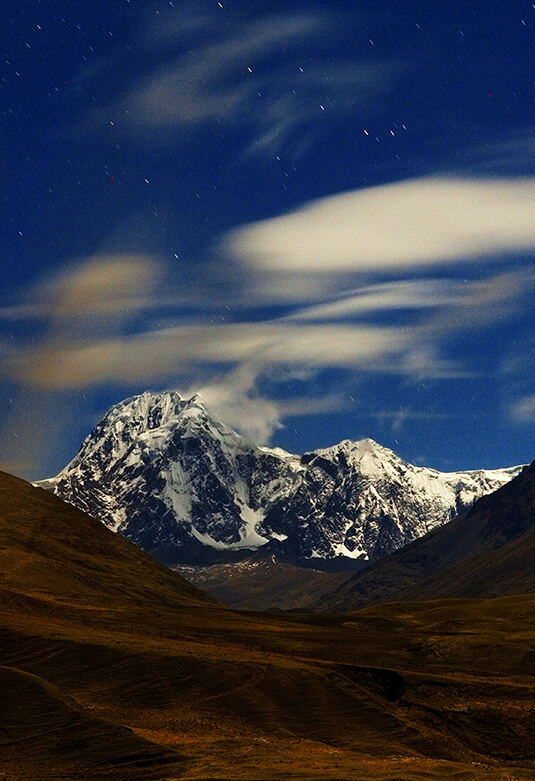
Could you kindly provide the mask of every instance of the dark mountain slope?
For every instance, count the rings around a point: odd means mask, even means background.
[[[64,502],[53,494],[0,471],[0,588],[2,592],[21,593],[52,604],[72,600],[79,605],[87,601],[94,605],[109,606],[110,601],[125,599],[139,604],[155,602],[183,607],[215,605],[215,601],[163,566],[156,562],[130,542],[112,532],[92,517]]]
[[[387,557],[364,571],[347,577],[332,591],[309,601],[308,607],[321,610],[347,612],[368,604],[403,599],[428,599],[448,597],[486,597],[535,592],[535,560],[529,553],[535,550],[535,461],[529,466],[524,468],[520,475],[497,491],[478,500],[469,512]]]
[[[0,777],[28,781],[198,781],[209,778],[264,781],[355,778],[355,767],[362,781],[391,781],[395,778],[462,778],[473,781],[497,781],[506,777],[531,778],[535,757],[535,712],[532,679],[528,673],[533,656],[525,641],[535,627],[535,597],[521,597],[475,602],[468,600],[380,605],[350,616],[238,613],[223,609],[93,519],[20,480],[0,474]]]
[[[259,611],[280,610],[299,611],[310,599],[311,595],[333,590],[338,584],[347,578],[347,573],[328,573],[298,566],[281,558],[256,555],[242,562],[222,564],[203,567],[177,567],[176,571],[194,585],[213,596],[225,605],[241,610],[252,610]]]
[[[131,730],[95,717],[85,711],[56,688],[43,679],[14,668],[0,666],[0,725],[5,726],[0,741],[0,768],[10,769],[9,778],[21,778],[21,765],[32,766],[32,760],[40,767],[39,778],[46,778],[50,767],[61,768],[73,778],[79,778],[81,774],[112,773],[118,768],[130,773],[132,779],[151,777],[151,765],[161,774],[168,764],[179,770],[176,753],[165,750],[133,734]],[[21,763],[22,753],[25,760]]]

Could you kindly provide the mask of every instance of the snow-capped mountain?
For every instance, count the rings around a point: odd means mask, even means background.
[[[198,395],[186,400],[176,392],[144,393],[115,405],[85,440],[77,456],[56,477],[39,484],[106,523],[167,564],[207,563],[237,558],[259,549],[287,556],[300,563],[319,567],[338,562],[350,565],[386,555],[460,513],[481,496],[494,491],[520,472],[520,467],[499,470],[444,473],[406,463],[394,453],[369,439],[356,442],[347,440],[335,446],[296,456],[277,448],[259,448],[217,419]]]

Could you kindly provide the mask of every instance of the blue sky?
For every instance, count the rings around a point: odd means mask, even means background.
[[[412,461],[446,470],[507,466],[534,458],[535,408],[533,303],[535,246],[535,4],[524,2],[361,2],[272,3],[99,0],[84,5],[56,0],[4,1],[1,12],[1,89],[7,171],[4,182],[0,311],[1,466],[31,479],[54,474],[74,455],[81,441],[111,404],[144,390],[176,389],[186,395],[199,391],[222,419],[260,444],[272,443],[296,453],[368,435]]]

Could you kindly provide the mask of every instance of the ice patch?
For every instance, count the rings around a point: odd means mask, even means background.
[[[191,526],[191,532],[196,539],[203,544],[219,550],[237,550],[247,548],[258,548],[266,544],[269,540],[261,536],[253,529],[244,529],[245,533],[237,543],[229,543],[216,540],[209,534],[200,532],[193,526]]]

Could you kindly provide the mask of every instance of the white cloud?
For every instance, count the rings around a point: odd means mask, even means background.
[[[461,331],[470,332],[474,329],[480,329],[492,323],[503,322],[518,315],[527,305],[531,306],[535,275],[533,267],[526,266],[482,279],[466,282],[460,287],[458,299],[440,311],[423,325],[429,337],[449,334]]]
[[[240,433],[248,437],[257,444],[264,445],[269,443],[274,433],[283,427],[282,420],[291,417],[309,416],[337,412],[348,409],[349,401],[338,394],[331,393],[321,397],[298,397],[290,399],[268,399],[260,395],[258,388],[258,366],[244,363],[218,381],[212,381],[200,388],[196,387],[184,392],[186,396],[198,391],[210,408],[218,417]]]
[[[472,369],[468,368],[462,364],[460,360],[450,360],[442,358],[436,346],[426,335],[424,330],[421,335],[420,343],[416,344],[412,350],[407,351],[398,369],[399,373],[405,373],[412,381],[421,381],[427,378],[440,379],[455,379],[472,377],[477,373]]]
[[[23,301],[14,306],[0,308],[0,319],[22,319],[32,317],[62,323],[68,320],[80,320],[86,318],[123,318],[145,308],[152,292],[162,277],[163,267],[154,257],[129,254],[97,255],[77,261],[55,273],[49,275],[45,281],[33,285],[26,294]]]
[[[211,299],[201,311],[199,292],[194,286],[185,290],[162,284],[166,271],[157,259],[142,255],[98,255],[76,263],[28,291],[25,299],[2,313],[7,319],[41,318],[43,326],[41,339],[27,348],[12,338],[0,356],[5,379],[25,388],[32,399],[101,385],[128,386],[179,385],[200,392],[220,417],[258,443],[267,443],[284,418],[343,409],[346,402],[337,394],[311,399],[278,400],[261,397],[258,389],[282,378],[312,377],[324,369],[347,370],[347,376],[386,373],[411,380],[464,378],[478,373],[477,359],[470,366],[451,360],[444,346],[448,337],[517,314],[521,302],[530,301],[535,274],[529,265],[481,279],[399,279],[369,284],[364,274],[362,287],[357,287],[343,257],[322,265],[315,258],[306,266],[304,249],[296,239],[290,266],[271,268],[272,258],[249,254],[249,239],[258,226],[246,226],[241,258],[244,267],[259,274],[235,274],[242,284],[235,296],[232,281],[232,264],[225,265],[227,292],[234,309],[225,311],[226,322],[217,319],[217,306],[223,311],[215,264]],[[287,301],[289,313],[276,319],[256,320],[253,308],[263,283],[260,299],[275,305]],[[520,189],[516,202],[507,184],[505,191],[498,189],[510,218],[514,208],[528,208],[534,197]],[[522,422],[535,417],[533,397],[527,396],[511,407],[511,417]],[[463,241],[474,244],[473,227],[475,218],[463,214],[465,228]],[[163,311],[160,322],[176,321],[175,327],[151,326],[148,320]],[[314,221],[310,230],[335,231],[328,221],[322,227]],[[31,419],[25,406],[12,430],[20,430],[21,416]],[[395,312],[397,326],[385,326],[385,318]],[[481,201],[477,209],[491,219],[484,206],[489,199]],[[497,226],[504,247],[506,230]],[[416,205],[423,210],[420,186]],[[424,239],[416,235],[414,247]],[[416,201],[408,199],[411,210]]]
[[[502,138],[498,137],[494,142],[489,142],[488,137],[489,128],[480,128],[476,127],[472,129],[472,136],[477,139],[484,135],[488,138],[486,143],[474,146],[463,152],[458,150],[457,160],[463,164],[464,168],[468,168],[473,171],[484,171],[487,176],[490,170],[497,175],[503,172],[510,176],[512,171],[517,171],[523,175],[527,170],[531,170],[535,162],[535,127],[525,128],[520,134],[517,129],[512,133],[508,130],[502,133]]]
[[[515,272],[469,283],[461,280],[406,280],[370,285],[331,297],[329,302],[300,309],[295,314],[268,321],[250,319],[205,324],[193,310],[187,323],[177,314],[178,325],[164,328],[147,326],[147,316],[157,308],[160,299],[166,304],[173,300],[173,291],[154,292],[164,273],[158,262],[144,256],[97,256],[66,270],[30,292],[28,305],[46,321],[44,335],[35,346],[24,348],[13,342],[2,358],[4,375],[20,385],[54,391],[100,385],[150,384],[191,377],[197,388],[215,373],[246,368],[253,378],[286,372],[291,377],[328,368],[344,368],[351,372],[386,372],[419,379],[424,377],[445,378],[472,376],[475,372],[441,354],[438,341],[444,336],[503,317],[510,305],[514,312],[518,296],[531,289],[528,283],[531,273]],[[410,309],[416,311],[438,309],[438,313],[418,322],[390,327],[370,321],[394,309]],[[253,379],[244,391],[233,384],[237,398],[253,400],[258,412],[260,403],[253,390]],[[137,328],[129,335],[128,324],[133,317],[139,318]],[[276,423],[266,406],[266,430]],[[249,419],[255,418],[251,400]],[[343,321],[350,316],[355,322]]]
[[[282,418],[293,417],[312,416],[344,411],[354,407],[350,400],[336,393],[331,393],[321,397],[308,397],[292,399],[287,399],[277,403]]]
[[[6,316],[12,319],[39,318],[45,323],[43,333],[36,347],[23,349],[18,346],[10,351],[4,363],[8,374],[17,382],[28,383],[33,387],[71,387],[70,382],[62,383],[63,369],[69,366],[69,356],[100,355],[99,360],[90,360],[90,365],[94,368],[111,360],[118,353],[111,346],[117,333],[121,334],[128,322],[144,310],[162,276],[162,267],[154,258],[135,255],[97,255],[71,265],[28,290],[24,303],[7,309]],[[99,349],[94,346],[103,343],[109,346]],[[69,374],[68,367],[65,376]]]
[[[307,150],[329,125],[333,118],[338,122],[357,111],[373,114],[377,111],[378,99],[390,93],[394,86],[407,72],[406,64],[398,62],[383,62],[371,64],[364,62],[350,62],[346,63],[307,65],[306,71],[298,71],[296,67],[271,74],[271,82],[277,84],[277,91],[272,95],[268,84],[260,84],[261,94],[267,97],[260,102],[255,101],[256,109],[253,114],[256,133],[254,140],[249,147],[248,152],[276,151],[289,137],[294,140],[296,157]]]
[[[527,395],[519,399],[510,405],[509,410],[510,417],[517,423],[526,423],[530,424],[535,422],[535,395]]]
[[[367,326],[346,326],[334,324],[305,326],[276,322],[245,322],[220,325],[183,325],[174,328],[80,344],[77,339],[64,338],[60,344],[46,343],[33,350],[27,350],[5,361],[6,373],[13,379],[33,387],[54,389],[82,387],[107,383],[119,384],[151,381],[211,365],[223,367],[243,363],[253,364],[259,372],[271,366],[317,369],[328,367],[366,368],[376,371],[392,371],[405,353],[413,347],[419,336],[415,330]]]
[[[112,116],[116,123],[146,127],[186,126],[212,119],[235,122],[239,117],[239,110],[243,110],[245,101],[257,92],[259,86],[258,79],[252,68],[275,48],[290,40],[294,43],[321,29],[324,18],[304,12],[284,17],[265,18],[253,23],[236,23],[231,26],[212,24],[216,41],[190,48],[173,63],[147,75],[117,106],[100,110],[101,121]],[[181,25],[183,17],[180,13],[177,19],[169,22],[172,28]],[[209,24],[204,16],[199,22],[201,29]],[[247,124],[247,114],[241,116],[240,124]],[[198,26],[190,19],[187,24],[194,29]],[[161,44],[163,40],[153,39],[153,44]]]
[[[244,226],[231,232],[222,243],[222,249],[238,259],[249,269],[259,272],[319,274],[361,271],[398,272],[403,269],[469,259],[498,257],[507,252],[535,250],[535,178],[511,179],[453,179],[434,177],[413,180],[335,195],[311,202],[289,214]]]
[[[260,396],[257,390],[257,370],[245,364],[225,376],[222,380],[202,386],[198,391],[213,412],[228,425],[257,444],[262,445],[269,443],[276,430],[282,428],[281,415],[278,405],[274,402]]]
[[[418,279],[420,280],[403,280],[367,286],[338,295],[335,300],[298,310],[290,315],[288,319],[309,321],[320,320],[330,320],[395,310],[416,310],[450,306],[461,303],[464,299],[463,283],[457,280]]]

